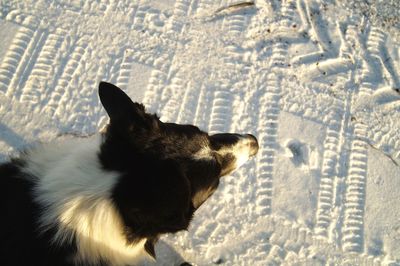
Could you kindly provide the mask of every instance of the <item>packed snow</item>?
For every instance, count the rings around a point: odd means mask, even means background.
[[[0,160],[4,161],[24,147],[40,141],[48,142],[65,133],[87,136],[101,130],[108,121],[97,97],[98,81],[108,81],[122,88],[136,101],[143,102],[148,110],[159,114],[163,121],[194,124],[211,133],[224,132],[252,133],[258,137],[260,144],[259,154],[233,174],[224,178],[218,190],[197,212],[189,231],[163,237],[157,247],[158,265],[171,265],[181,257],[197,265],[400,265],[400,1],[290,0],[151,0],[92,0],[13,0],[0,2]]]

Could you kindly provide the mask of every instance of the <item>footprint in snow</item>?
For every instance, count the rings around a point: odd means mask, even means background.
[[[309,157],[310,153],[308,145],[300,141],[295,139],[292,139],[287,141],[285,145],[286,151],[286,155],[290,158],[292,162],[296,167],[300,167],[304,165],[309,165]]]

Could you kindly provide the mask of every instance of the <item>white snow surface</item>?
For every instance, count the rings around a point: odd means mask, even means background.
[[[0,0],[0,160],[4,161],[23,147],[41,141],[47,142],[64,133],[87,135],[97,132],[108,122],[97,96],[97,85],[103,79],[121,87],[135,100],[144,103],[148,110],[158,113],[163,121],[195,124],[212,133],[221,132],[252,133],[258,137],[260,144],[259,154],[233,174],[224,178],[218,190],[197,212],[189,231],[163,237],[157,248],[158,265],[171,265],[180,257],[199,265],[400,265],[400,76],[399,5],[397,1],[378,1],[371,6],[365,1],[313,0],[260,0],[256,1],[224,0],[103,0],[91,1],[69,0]]]

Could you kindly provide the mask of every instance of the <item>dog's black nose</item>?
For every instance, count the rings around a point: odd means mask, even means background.
[[[259,145],[256,137],[250,134],[246,134],[245,137],[249,140],[250,152],[250,156],[252,156],[256,155],[259,149]]]

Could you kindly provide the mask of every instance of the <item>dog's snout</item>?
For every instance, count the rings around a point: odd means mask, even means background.
[[[256,155],[259,149],[259,145],[256,137],[250,134],[236,134],[225,133],[221,134],[217,134],[210,136],[210,140],[211,146],[217,154],[222,157],[222,166],[223,168],[221,172],[223,175],[227,174],[241,166],[253,156]]]
[[[259,149],[259,146],[258,141],[256,137],[250,134],[245,134],[247,135],[244,135],[247,140],[248,138],[250,151],[250,156],[252,156],[256,155]]]

